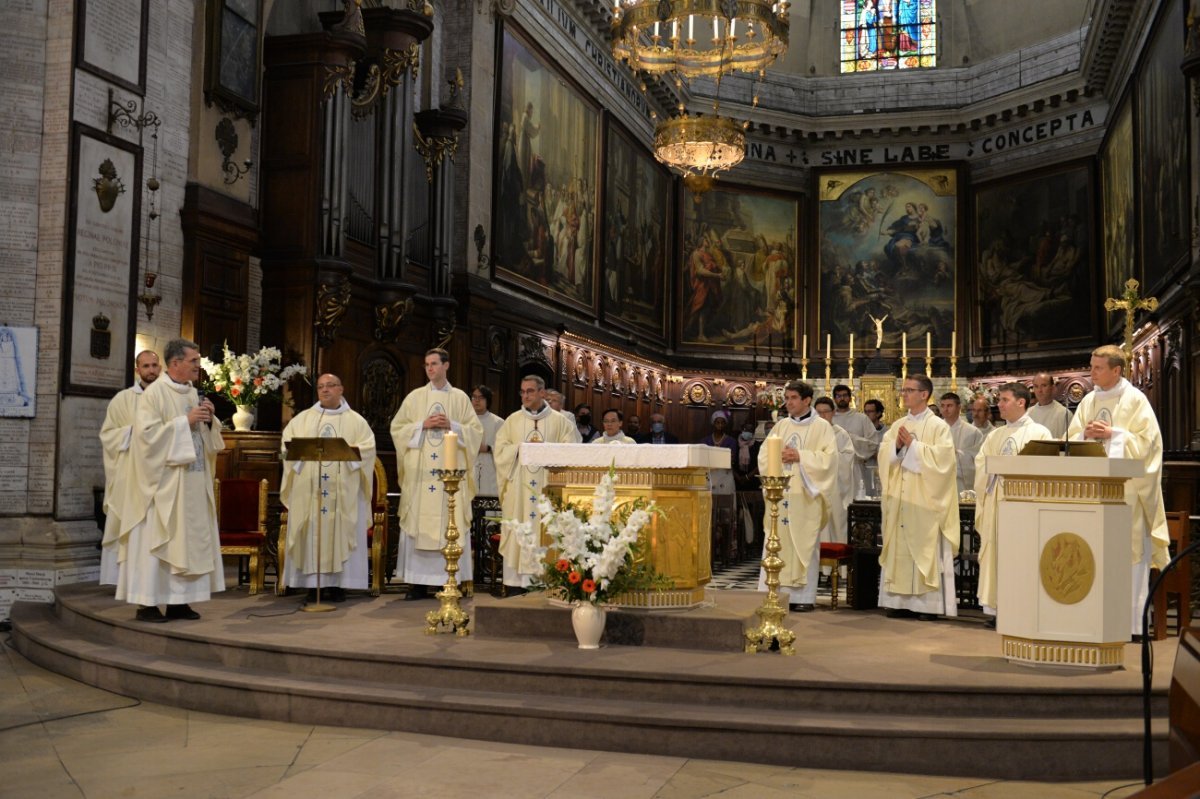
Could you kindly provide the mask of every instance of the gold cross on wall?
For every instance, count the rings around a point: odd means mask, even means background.
[[[1106,311],[1125,310],[1124,342],[1123,346],[1127,359],[1132,359],[1133,331],[1136,311],[1141,310],[1155,311],[1159,305],[1156,297],[1141,298],[1138,293],[1139,281],[1132,278],[1125,282],[1125,290],[1120,299],[1112,298],[1106,299],[1105,306]]]

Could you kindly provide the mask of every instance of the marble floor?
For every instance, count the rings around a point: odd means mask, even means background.
[[[5,641],[0,670],[0,798],[189,798],[261,797],[343,799],[362,797],[522,798],[691,799],[720,796],[724,799],[841,798],[1075,799],[1128,797],[1141,787],[1120,782],[1041,783],[848,771],[827,771],[669,757],[539,747],[385,731],[290,724],[214,715],[143,702],[91,687],[47,671],[27,661]]]

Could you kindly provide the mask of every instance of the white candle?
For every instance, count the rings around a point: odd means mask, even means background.
[[[931,332],[927,330],[926,339],[926,358],[927,360],[931,359]]]
[[[956,329],[952,333],[951,351],[951,355],[956,355]]]
[[[902,331],[902,357],[907,357],[907,333]]]
[[[801,355],[802,359],[807,358],[807,334],[804,334],[802,338],[802,351]]]
[[[777,437],[769,437],[766,439],[767,457],[767,469],[766,476],[771,477],[779,477],[782,473],[781,446],[781,438]]]
[[[458,453],[458,435],[451,430],[444,435],[444,469],[452,471],[457,469]]]
[[[826,350],[826,360],[830,359],[832,354],[831,349],[831,334],[827,333]]]
[[[854,354],[854,335],[852,332],[849,337],[849,358],[853,360]]]

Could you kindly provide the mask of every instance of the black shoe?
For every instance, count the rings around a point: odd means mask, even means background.
[[[317,601],[317,592],[315,588],[311,588],[306,591],[305,602],[307,604],[315,604]]]
[[[936,614],[926,613],[917,613],[917,618],[922,621],[936,621],[938,617]]]
[[[181,604],[177,605],[167,605],[166,618],[172,620],[197,620],[201,618],[200,614],[192,609],[186,604]]]
[[[793,603],[788,606],[792,612],[803,613],[811,612],[815,610],[815,603]]]
[[[322,598],[332,603],[343,603],[346,599],[346,594],[344,589],[340,587],[330,587],[322,590]]]
[[[137,621],[151,623],[167,623],[168,617],[164,616],[157,606],[142,606],[137,610],[135,618]]]
[[[818,589],[826,589],[830,587],[830,576],[825,574],[820,574],[818,580]]]
[[[505,598],[509,598],[523,595],[527,593],[527,589],[523,587],[504,586],[504,591],[503,595]]]
[[[905,609],[890,608],[886,610],[886,618],[911,618],[915,615],[912,611]]]
[[[993,616],[989,617],[985,620],[985,628],[995,630],[997,625],[997,618]]]
[[[427,586],[421,585],[411,585],[404,598],[405,601],[412,601],[425,599],[429,597],[429,592]]]

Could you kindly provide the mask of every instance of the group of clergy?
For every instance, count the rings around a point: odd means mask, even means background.
[[[981,538],[978,599],[987,614],[996,615],[997,516],[1004,484],[987,470],[988,456],[1019,453],[1028,440],[1066,437],[1101,441],[1109,456],[1141,460],[1146,474],[1126,484],[1131,507],[1135,634],[1151,568],[1166,564],[1168,539],[1161,493],[1162,442],[1156,418],[1145,396],[1125,379],[1126,360],[1120,348],[1104,345],[1090,357],[1095,390],[1084,397],[1074,415],[1052,400],[1053,379],[1044,374],[1035,379],[1036,406],[1027,387],[1013,382],[1000,387],[998,405],[1003,424],[983,433],[962,418],[958,395],[942,395],[939,418],[929,407],[933,383],[924,375],[909,375],[900,391],[907,414],[885,429],[879,401],[864,402],[864,414],[851,409],[851,388],[841,385],[815,403],[812,385],[795,380],[785,387],[786,414],[768,434],[781,440],[782,472],[790,477],[780,515],[783,599],[800,612],[814,608],[821,540],[846,542],[846,507],[878,473],[883,519],[879,604],[892,616],[956,616],[953,559],[959,548],[959,493],[972,487],[976,498],[976,528]],[[201,358],[196,343],[176,338],[164,350],[165,374],[152,351],[136,356],[136,384],[113,398],[101,432],[107,480],[100,582],[116,585],[116,598],[139,606],[135,618],[152,623],[200,617],[190,606],[224,588],[213,486],[216,455],[224,446],[212,403],[196,391]],[[575,421],[551,404],[543,379],[533,374],[520,380],[520,407],[504,420],[489,411],[491,390],[477,385],[470,396],[449,383],[450,355],[435,347],[423,358],[427,383],[408,394],[391,422],[400,491],[397,578],[411,586],[406,599],[423,599],[445,581],[444,548],[449,509],[440,469],[461,468],[466,472],[453,510],[459,531],[469,530],[472,501],[477,494],[499,496],[503,518],[536,520],[546,470],[520,464],[521,443],[575,443],[581,439]],[[290,513],[282,579],[290,587],[328,586],[334,602],[348,589],[367,589],[367,533],[376,441],[367,421],[347,405],[339,377],[326,373],[317,378],[317,403],[292,418],[282,434],[285,463],[279,498]],[[285,459],[289,441],[317,437],[341,438],[358,450],[358,460],[318,462]],[[499,541],[508,593],[521,593],[542,570],[506,531]],[[633,443],[621,430],[621,412],[608,410],[595,445]],[[460,580],[473,579],[470,535],[461,537]],[[759,452],[759,470],[766,474],[768,446]]]
[[[929,406],[934,385],[926,375],[909,375],[900,392],[906,415],[887,428],[873,453],[878,465],[883,519],[879,603],[890,617],[915,617],[926,620],[957,615],[954,563],[960,544],[959,497],[965,488],[975,493],[975,526],[981,540],[977,597],[993,628],[997,611],[998,509],[1004,482],[987,470],[990,456],[1019,454],[1029,440],[1064,439],[1101,441],[1109,458],[1133,458],[1143,463],[1144,476],[1126,482],[1126,498],[1133,511],[1131,539],[1133,634],[1141,634],[1142,608],[1147,597],[1149,570],[1167,564],[1169,543],[1161,490],[1162,441],[1158,423],[1146,397],[1125,379],[1126,359],[1121,348],[1105,345],[1093,351],[1089,370],[1095,389],[1083,398],[1074,415],[1053,399],[1053,378],[1043,374],[1035,378],[1033,394],[1024,384],[1013,382],[1000,386],[997,403],[1002,422],[983,432],[960,416],[960,397],[951,393],[940,397],[941,418]],[[790,476],[780,514],[781,598],[798,612],[813,609],[822,530],[836,527],[848,479],[837,474],[847,455],[869,444],[878,426],[866,427],[848,411],[812,410],[813,388],[801,380],[785,386],[787,417],[775,424],[768,437],[781,438],[782,473]],[[767,446],[759,454],[760,470],[766,473]]]

